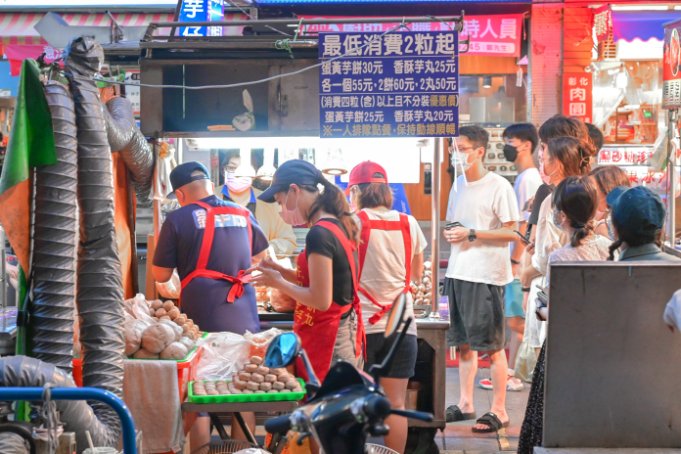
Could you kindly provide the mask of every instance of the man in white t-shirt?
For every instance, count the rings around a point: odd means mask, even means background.
[[[445,291],[449,299],[450,312],[449,345],[459,347],[460,397],[458,403],[446,409],[447,422],[475,419],[473,394],[479,352],[489,352],[493,390],[493,399],[491,410],[478,419],[472,429],[475,433],[494,432],[508,425],[509,419],[505,406],[508,364],[504,349],[504,286],[513,281],[509,244],[517,238],[516,229],[520,218],[516,199],[512,186],[506,179],[485,169],[483,162],[489,139],[487,131],[477,126],[461,127],[451,151],[454,168],[463,172],[454,183],[450,194],[447,212],[447,225],[444,231],[445,238],[452,246],[445,282]]]
[[[514,191],[517,199],[520,215],[519,232],[527,239],[528,222],[531,212],[532,201],[537,190],[542,185],[542,180],[532,155],[538,144],[539,140],[536,127],[529,123],[518,123],[507,127],[502,134],[505,144],[503,151],[505,158],[514,164],[517,170],[517,176],[514,183]],[[506,323],[511,332],[509,347],[509,376],[507,389],[511,391],[521,391],[524,387],[522,381],[514,376],[515,363],[519,347],[523,339],[525,320],[525,313],[523,305],[523,291],[520,281],[520,271],[519,266],[526,245],[519,236],[511,245],[511,261],[514,281],[506,286],[504,294]],[[480,381],[480,386],[487,389],[491,389],[491,382],[487,379]]]

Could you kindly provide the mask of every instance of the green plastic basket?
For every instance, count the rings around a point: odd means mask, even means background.
[[[305,384],[303,380],[298,378],[302,391],[296,392],[263,393],[241,394],[217,395],[204,395],[198,396],[193,393],[194,380],[190,382],[189,389],[188,400],[193,403],[203,404],[226,403],[264,402],[285,401],[297,401],[302,400],[305,396]]]

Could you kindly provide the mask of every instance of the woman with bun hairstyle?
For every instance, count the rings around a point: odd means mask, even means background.
[[[371,365],[382,363],[397,335],[385,339],[387,313],[396,297],[403,293],[407,295],[407,316],[413,316],[413,304],[409,290],[411,281],[420,281],[423,269],[423,252],[427,245],[426,239],[415,218],[392,209],[393,197],[384,168],[375,162],[365,161],[353,168],[350,174],[348,188],[352,204],[359,210],[356,214],[361,227],[359,251],[360,278],[359,293],[366,328],[367,356],[365,370],[369,371]],[[408,380],[414,375],[417,353],[416,325],[412,323],[395,356],[391,367],[381,379],[381,384],[394,409],[405,409]],[[385,437],[386,446],[398,452],[404,452],[407,440],[408,426],[406,418],[398,416],[390,416],[386,421],[391,430]]]
[[[551,194],[544,199],[539,211],[534,247],[530,249],[533,254],[523,270],[522,282],[527,284],[528,294],[526,314],[533,314],[539,287],[542,287],[548,269],[549,255],[555,250],[569,242],[567,235],[553,221],[553,198]],[[549,184],[555,187],[566,178],[572,176],[587,176],[591,169],[591,157],[594,149],[589,142],[572,137],[562,136],[549,139],[542,143],[543,151],[543,168]],[[536,349],[540,348],[546,333],[546,323],[540,322],[534,317],[528,317],[526,321],[525,340],[530,346]]]
[[[323,381],[334,361],[343,360],[357,366],[362,367],[365,338],[358,295],[358,266],[356,252],[358,228],[350,213],[347,200],[343,192],[323,176],[320,170],[310,163],[302,160],[291,160],[282,164],[274,174],[271,186],[258,197],[268,203],[277,202],[281,208],[281,215],[285,222],[293,226],[311,226],[305,241],[305,249],[298,258],[296,271],[286,269],[271,260],[265,260],[257,269],[263,273],[252,279],[253,284],[272,287],[296,300],[293,330],[300,338],[318,378]],[[298,373],[305,378],[305,371],[299,367]]]
[[[561,229],[568,239],[567,244],[551,252],[548,263],[584,261],[604,261],[608,258],[610,240],[595,233],[594,217],[597,209],[597,187],[591,178],[571,176],[564,179],[556,188],[552,196],[552,216],[554,225]],[[545,354],[546,346],[544,342],[534,373],[524,421],[522,425],[519,440],[518,453],[531,454],[536,446],[542,445],[545,363]],[[537,316],[547,320],[549,314],[548,306],[542,306],[536,310]],[[549,265],[545,288],[549,288],[550,270]]]

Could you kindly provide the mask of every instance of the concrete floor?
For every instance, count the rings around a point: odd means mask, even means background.
[[[524,415],[529,392],[529,384],[526,384],[525,389],[519,392],[507,392],[507,409],[510,419],[510,425],[496,434],[477,434],[470,431],[475,421],[469,421],[448,424],[445,430],[437,434],[436,440],[443,454],[488,454],[504,452],[516,452],[520,429]],[[446,406],[457,404],[459,393],[459,382],[458,369],[448,367],[446,385]],[[492,391],[485,390],[476,387],[474,397],[475,401],[476,413],[480,416],[490,409],[492,397]],[[479,369],[476,383],[482,378],[489,378],[489,369]]]

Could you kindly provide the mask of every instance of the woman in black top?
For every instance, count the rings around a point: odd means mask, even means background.
[[[323,380],[334,361],[340,359],[360,367],[363,359],[365,337],[357,293],[357,267],[356,250],[358,229],[349,212],[349,207],[344,194],[324,177],[321,172],[310,163],[300,160],[291,160],[281,165],[274,175],[272,186],[260,195],[261,200],[271,203],[275,201],[281,206],[281,215],[285,222],[294,226],[311,225],[306,241],[306,250],[299,256],[296,271],[287,270],[270,260],[264,262],[258,269],[263,273],[253,279],[253,283],[275,288],[297,301],[293,329],[300,338],[318,377]],[[304,370],[299,370],[300,375],[304,376]]]

